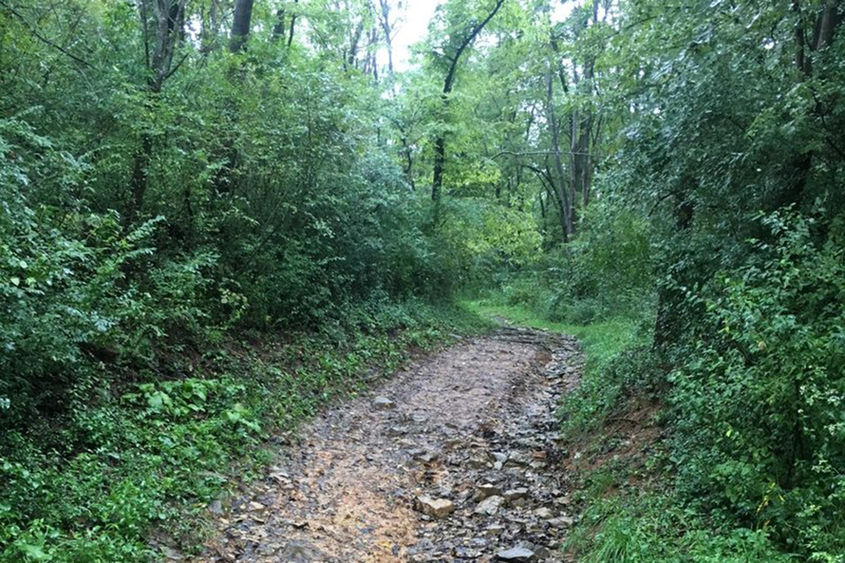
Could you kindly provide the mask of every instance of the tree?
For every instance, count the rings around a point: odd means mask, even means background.
[[[230,37],[229,50],[231,53],[235,53],[242,49],[246,42],[250,31],[251,22],[254,0],[236,0]]]
[[[445,116],[449,103],[449,97],[453,89],[461,56],[495,15],[503,5],[504,0],[495,0],[492,6],[486,8],[481,21],[450,21],[455,15],[466,16],[467,7],[456,0],[446,5],[445,22],[447,26],[447,36],[438,50],[433,53],[438,63],[445,71],[441,96],[442,106],[441,113]],[[434,142],[434,152],[433,175],[431,196],[435,206],[435,216],[440,202],[446,153],[446,132],[441,130],[436,136]]]
[[[186,0],[156,0],[151,4],[150,0],[140,0],[138,6],[143,35],[145,64],[148,76],[147,85],[149,94],[145,102],[150,111],[154,111],[155,98],[161,91],[166,80],[175,73],[187,57],[187,53],[178,63],[174,64],[174,55],[177,46],[183,36]],[[153,151],[153,137],[147,132],[142,132],[132,165],[130,180],[130,198],[124,218],[129,226],[134,223],[142,207],[147,189],[149,173],[148,169]]]

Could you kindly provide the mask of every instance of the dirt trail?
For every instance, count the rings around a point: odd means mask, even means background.
[[[554,410],[559,399],[574,384],[583,360],[574,340],[535,331],[507,328],[485,337],[466,340],[401,371],[368,395],[328,410],[300,431],[298,443],[284,451],[264,482],[254,486],[216,521],[219,532],[196,561],[407,561],[464,560],[559,561],[557,546],[571,524],[566,476],[557,464],[559,455]]]

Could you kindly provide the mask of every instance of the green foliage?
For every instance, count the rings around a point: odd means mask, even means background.
[[[486,210],[483,236],[468,246],[462,238],[480,223],[458,221],[445,233],[432,228],[429,202],[409,188],[410,177],[394,162],[383,87],[361,71],[341,31],[348,22],[376,29],[374,14],[362,3],[340,12],[320,1],[305,4],[297,32],[310,34],[307,47],[256,33],[245,50],[234,55],[220,48],[228,26],[199,3],[190,3],[184,16],[197,34],[160,34],[144,17],[156,18],[162,2],[137,10],[127,3],[73,2],[55,5],[0,6],[0,265],[0,482],[0,560],[138,561],[152,557],[144,538],[156,523],[174,520],[176,507],[204,503],[219,491],[225,478],[219,469],[255,450],[268,431],[296,423],[334,394],[359,390],[371,369],[398,366],[406,346],[426,346],[467,323],[453,315],[444,317],[414,299],[446,301],[459,283],[480,271],[480,261],[527,260],[537,244],[529,215],[513,213],[522,222],[517,229]],[[255,329],[294,339],[270,359],[234,342]],[[260,8],[253,16],[271,22],[276,10]],[[168,63],[157,55],[172,46],[175,55]],[[236,347],[244,356],[226,359],[226,347]],[[493,245],[510,242],[501,259]]]
[[[190,2],[177,18],[185,33],[157,32],[163,3],[86,2],[2,4],[0,11],[0,420],[2,559],[137,560],[151,556],[142,538],[153,522],[172,519],[172,502],[207,501],[221,485],[214,469],[255,447],[271,428],[305,417],[334,392],[355,390],[368,364],[395,365],[404,345],[437,340],[454,319],[436,319],[414,299],[443,300],[459,290],[486,297],[475,307],[584,337],[590,360],[580,388],[562,409],[570,436],[591,430],[632,396],[647,395],[669,405],[673,491],[646,498],[641,512],[610,504],[597,511],[594,560],[776,559],[771,547],[806,558],[835,561],[842,551],[843,445],[843,154],[845,61],[841,7],[836,2],[600,1],[578,4],[563,18],[552,2],[507,2],[463,54],[447,104],[441,96],[444,76],[468,35],[494,5],[489,1],[448,0],[438,9],[416,69],[403,73],[379,67],[383,23],[367,2],[337,3],[315,0],[278,13],[272,5],[257,5],[246,46],[234,54],[225,49],[231,17],[203,2]],[[296,341],[270,360],[245,349],[242,359],[224,361],[226,347],[250,331],[297,333]],[[444,158],[442,203],[434,213],[428,191],[435,158]],[[449,138],[442,156],[432,140]]]
[[[547,269],[543,276],[546,287],[550,287],[553,295],[548,314],[553,318],[561,318],[580,325],[613,317],[635,317],[644,315],[653,308],[654,282],[648,224],[635,214],[609,202],[601,201],[586,210],[585,228],[574,242],[550,253],[546,258]]]
[[[93,214],[78,201],[76,210],[38,201],[38,192],[48,182],[74,184],[78,169],[86,167],[57,149],[51,140],[35,134],[29,126],[17,120],[0,121],[0,156],[3,160],[2,175],[3,206],[0,221],[0,294],[5,315],[0,334],[5,352],[0,357],[0,368],[6,376],[0,382],[0,396],[5,397],[4,427],[13,429],[40,410],[58,411],[68,389],[93,365],[92,360],[103,352],[129,360],[147,355],[170,332],[195,330],[205,314],[196,306],[203,283],[201,269],[213,262],[213,257],[201,256],[184,261],[166,260],[158,264],[150,259],[154,249],[150,244],[160,221],[150,220],[129,231],[122,228],[115,213]],[[35,151],[37,156],[31,159],[24,156]]]
[[[184,523],[173,528],[174,539],[191,547],[190,517],[220,495],[230,477],[257,471],[270,460],[257,447],[270,431],[288,430],[330,398],[363,390],[373,376],[393,372],[405,359],[408,346],[430,346],[447,339],[453,331],[469,332],[482,329],[483,323],[461,311],[411,301],[404,304],[370,303],[347,311],[345,324],[325,327],[319,334],[300,334],[281,347],[271,338],[259,347],[227,342],[228,353],[213,351],[194,369],[197,375],[164,381],[147,372],[139,383],[125,386],[119,395],[109,388],[87,387],[70,391],[86,395],[62,430],[64,436],[77,434],[86,440],[76,451],[63,454],[49,447],[43,436],[14,432],[5,434],[0,442],[0,477],[5,485],[0,501],[0,561],[106,561],[143,560],[154,556],[145,538],[152,528],[166,522]],[[106,382],[92,379],[95,386]]]
[[[488,280],[492,279],[500,286],[491,291],[491,300],[512,306],[525,307],[550,320],[576,325],[599,323],[624,318],[646,323],[654,306],[655,294],[650,241],[647,223],[631,212],[605,202],[598,202],[586,210],[590,222],[571,244],[553,247],[537,258],[514,262],[516,267],[504,268],[500,265],[486,276]]]
[[[713,530],[694,512],[679,508],[677,501],[670,496],[652,491],[643,494],[631,491],[626,497],[595,498],[573,534],[564,545],[567,550],[578,555],[580,561],[594,562],[613,561],[636,563],[653,561],[664,563],[690,561],[703,562],[792,561],[792,557],[779,552],[763,531],[743,528]]]
[[[843,528],[842,501],[845,496],[845,483],[835,469],[845,463],[845,419],[842,414],[843,379],[842,299],[845,294],[841,227],[837,222],[831,237],[820,246],[811,239],[816,222],[792,214],[772,214],[760,219],[771,231],[770,242],[754,241],[758,256],[747,265],[734,272],[718,276],[706,304],[708,313],[695,347],[690,347],[689,360],[669,377],[674,386],[671,396],[680,433],[677,438],[678,489],[697,499],[705,491],[707,505],[714,518],[763,527],[786,545],[803,545],[805,550],[818,541],[830,555],[845,549],[840,540]]]
[[[819,50],[809,38],[802,49],[811,64],[796,68],[796,32],[813,37],[828,5],[802,3],[792,10],[785,4],[694,2],[676,6],[644,0],[624,4],[620,34],[607,46],[607,103],[619,105],[621,141],[600,182],[608,194],[600,217],[632,216],[648,240],[647,262],[622,256],[612,259],[647,265],[645,283],[656,289],[656,314],[641,327],[654,335],[651,345],[609,364],[603,377],[617,401],[626,399],[617,382],[647,383],[642,389],[667,401],[670,460],[663,492],[652,492],[683,513],[685,521],[654,520],[669,529],[686,531],[680,539],[668,538],[657,529],[640,534],[636,514],[617,506],[605,513],[607,533],[595,547],[596,559],[615,557],[645,560],[723,558],[759,560],[773,558],[772,549],[806,559],[835,562],[843,551],[841,466],[845,463],[840,402],[842,398],[842,199],[841,104],[828,94],[831,83],[843,84],[840,60],[844,42],[835,40]],[[600,245],[586,247],[586,264],[611,276],[615,268]],[[601,412],[613,408],[613,401],[594,392],[574,411]],[[664,540],[668,546],[691,545],[679,554],[657,555]],[[577,318],[590,319],[599,309],[587,293],[589,310],[576,310]]]
[[[532,218],[529,214],[481,200],[464,198],[460,200],[446,201],[441,212],[441,225],[438,232],[443,241],[444,248],[440,252],[446,258],[442,268],[457,275],[457,286],[462,288],[487,287],[490,279],[508,272],[514,272],[531,265],[537,259],[541,240]]]
[[[573,325],[550,321],[543,311],[531,306],[514,305],[507,303],[509,295],[494,294],[482,300],[467,302],[468,307],[480,315],[490,318],[502,318],[519,325],[578,336],[587,358],[586,368],[580,379],[578,387],[566,396],[560,409],[562,428],[569,438],[576,439],[586,433],[600,429],[606,418],[633,396],[656,394],[660,382],[661,374],[648,345],[650,334],[633,318],[620,318],[584,325]]]

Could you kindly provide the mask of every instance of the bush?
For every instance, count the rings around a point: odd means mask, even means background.
[[[779,552],[764,530],[754,530],[745,528],[711,529],[699,515],[681,508],[673,496],[649,490],[643,494],[632,494],[625,506],[620,498],[597,500],[585,513],[582,522],[566,543],[568,550],[579,554],[579,561],[598,563],[608,561],[624,563],[652,562],[659,563],[679,563],[689,561],[719,563],[723,562],[742,563],[753,561],[787,562],[794,558]]]
[[[791,549],[798,548],[817,557],[844,552],[842,500],[845,496],[845,480],[835,468],[845,465],[845,418],[842,407],[844,355],[842,300],[845,295],[845,274],[841,217],[825,239],[813,235],[813,221],[797,214],[776,214],[760,217],[772,234],[766,241],[752,241],[756,252],[747,265],[730,274],[719,274],[706,297],[690,294],[689,299],[702,299],[708,311],[706,321],[697,330],[697,340],[686,348],[687,361],[669,377],[673,387],[670,396],[678,431],[676,448],[677,486],[691,501],[712,512],[715,521],[770,530],[770,535]]]
[[[91,213],[80,200],[74,209],[61,209],[40,201],[34,196],[50,182],[73,185],[79,169],[86,166],[56,148],[50,139],[37,135],[27,124],[15,119],[0,121],[0,242],[0,306],[5,314],[0,330],[3,349],[0,360],[0,425],[7,432],[40,422],[50,425],[41,415],[62,416],[74,406],[72,390],[92,376],[102,361],[126,364],[151,358],[153,348],[164,345],[169,336],[199,334],[209,319],[200,304],[211,284],[203,273],[215,263],[214,255],[200,254],[187,258],[155,256],[150,244],[163,220],[154,219],[128,230],[115,212]],[[34,156],[12,158],[11,154]]]
[[[527,294],[522,304],[531,306],[552,320],[581,324],[587,324],[621,317],[646,318],[653,311],[655,297],[653,267],[651,256],[648,224],[632,212],[616,207],[612,202],[598,201],[587,210],[584,229],[572,243],[553,249],[542,256],[533,275],[535,289]]]

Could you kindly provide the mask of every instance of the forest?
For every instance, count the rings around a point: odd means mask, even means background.
[[[163,552],[151,539],[167,532],[186,553],[197,547],[197,516],[227,485],[230,475],[255,476],[270,462],[272,438],[401,365],[409,351],[441,346],[453,335],[489,331],[488,312],[583,336],[587,368],[558,411],[562,433],[573,438],[595,432],[632,405],[650,404],[661,431],[644,467],[616,466],[588,477],[577,525],[559,549],[582,561],[845,561],[845,36],[845,2],[830,0],[431,0],[431,21],[412,21],[407,0],[0,0],[0,562],[161,560]],[[410,25],[425,27],[418,41],[405,40]]]

